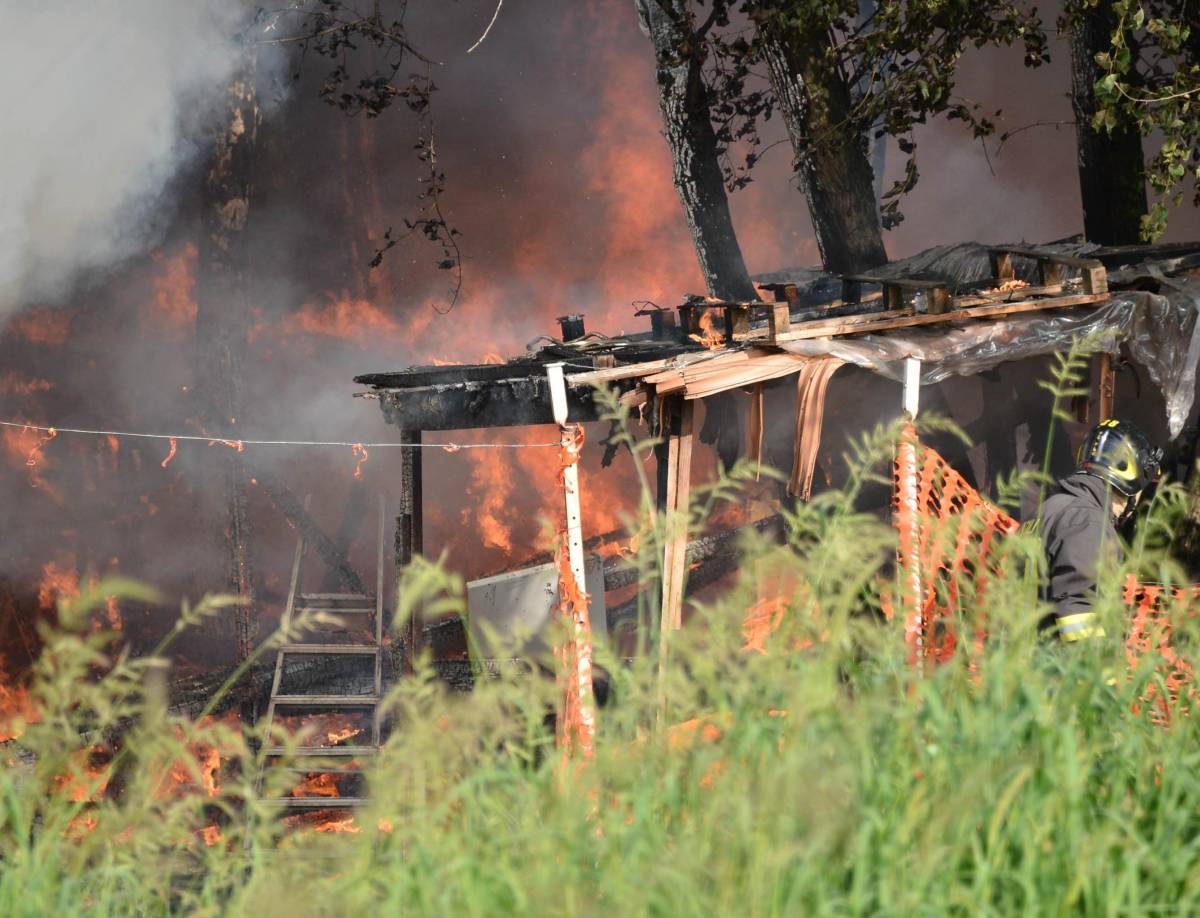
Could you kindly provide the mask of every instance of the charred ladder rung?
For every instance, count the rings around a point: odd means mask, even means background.
[[[269,746],[264,750],[264,760],[288,755],[316,759],[372,756],[378,752],[381,740],[381,719],[379,707],[382,694],[382,674],[385,514],[385,504],[382,495],[379,502],[376,591],[374,597],[360,593],[300,593],[301,573],[308,546],[303,532],[298,536],[286,606],[281,619],[281,631],[286,633],[291,629],[295,614],[322,613],[334,615],[374,615],[373,641],[362,644],[345,644],[293,642],[278,647],[266,721],[266,731],[269,735],[278,708],[300,708],[308,711],[371,710],[370,743],[360,745],[312,746],[297,747]],[[325,657],[332,661],[350,656],[369,657],[373,662],[373,684],[371,694],[321,693],[288,693],[281,690],[288,656]],[[280,798],[266,801],[284,808],[347,808],[365,805],[369,800],[364,796],[345,797],[309,796]],[[302,769],[287,765],[287,770],[338,775],[361,774],[361,769],[322,769],[315,763]],[[260,794],[266,768],[265,761],[257,782]]]

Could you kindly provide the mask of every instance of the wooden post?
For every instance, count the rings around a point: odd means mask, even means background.
[[[1113,417],[1115,409],[1115,374],[1112,355],[1107,353],[1100,353],[1098,363],[1097,406],[1097,423]]]
[[[941,286],[930,287],[927,291],[927,312],[930,314],[943,314],[949,311],[951,307],[951,296],[948,288]]]
[[[1098,263],[1087,266],[1081,269],[1082,287],[1085,294],[1100,294],[1108,292],[1108,287],[1106,270],[1102,264]]]
[[[780,334],[785,334],[790,331],[790,305],[786,302],[773,304],[769,317],[769,336],[772,341]]]
[[[724,307],[725,327],[725,343],[732,344],[736,341],[746,340],[750,333],[750,307],[746,305],[732,304]]]
[[[1054,286],[1062,284],[1062,266],[1060,263],[1050,259],[1041,259],[1039,262],[1039,268],[1041,283],[1044,286]]]
[[[1008,252],[991,252],[994,276],[998,286],[1006,281],[1010,281],[1015,279],[1015,273],[1012,261],[1012,257]]]
[[[682,399],[673,410],[672,431],[668,441],[664,514],[665,538],[662,579],[661,632],[681,628],[684,581],[686,572],[685,556],[687,537],[687,512],[690,494],[690,472],[694,402]]]
[[[395,541],[395,556],[397,581],[402,569],[412,561],[413,557],[423,552],[422,499],[422,449],[418,446],[422,441],[422,431],[400,430],[400,443],[415,444],[410,448],[401,448],[401,470],[400,474],[401,494]],[[414,662],[423,650],[423,619],[419,609],[414,607],[404,629],[404,643],[406,654],[406,667],[411,673]]]

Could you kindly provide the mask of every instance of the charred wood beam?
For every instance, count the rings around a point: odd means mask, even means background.
[[[440,431],[513,426],[554,424],[545,376],[526,377],[400,389],[383,389],[367,395],[378,397],[386,421],[404,430]],[[593,389],[568,389],[569,421],[576,423],[600,420],[600,408],[593,403]]]
[[[363,594],[369,593],[358,574],[354,571],[345,555],[335,542],[318,526],[292,491],[265,468],[257,467],[253,471],[253,478],[276,507],[306,538],[318,555],[339,578],[339,583],[352,591]]]
[[[413,444],[413,448],[401,450],[401,496],[399,512],[396,522],[395,547],[396,581],[398,582],[403,569],[412,562],[413,558],[423,552],[423,483],[422,430],[405,429],[400,432],[401,442]],[[423,617],[420,610],[414,607],[408,622],[404,623],[404,647],[406,659],[405,669],[411,673],[423,647]]]

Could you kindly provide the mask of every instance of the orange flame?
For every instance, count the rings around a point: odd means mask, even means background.
[[[0,394],[8,395],[25,396],[37,393],[50,391],[54,388],[54,384],[46,380],[33,378],[27,379],[14,371],[8,371],[0,375]]]
[[[320,772],[307,775],[291,792],[291,796],[312,796],[336,798],[341,796],[336,783],[336,774],[332,772]]]
[[[30,451],[26,458],[25,463],[28,468],[35,469],[39,466],[42,460],[42,453],[45,446],[57,436],[57,431],[52,427],[45,432],[45,436],[40,437],[38,442]]]
[[[357,462],[353,476],[356,480],[360,480],[362,476],[362,467],[367,461],[369,457],[368,449],[361,443],[357,443],[353,445],[353,455],[357,458]]]
[[[166,256],[161,251],[152,255],[153,261],[163,266],[162,270],[153,280],[154,297],[152,303],[142,308],[143,321],[160,329],[179,334],[194,326],[198,310],[196,295],[195,271],[198,260],[197,246],[189,242],[176,255]]]
[[[52,612],[59,601],[73,599],[79,595],[79,577],[74,568],[74,560],[72,559],[70,568],[60,565],[56,562],[49,562],[44,565],[38,592],[39,606],[43,611]]]
[[[16,318],[7,326],[6,332],[24,340],[29,343],[54,347],[61,346],[67,339],[71,326],[71,315],[65,311],[42,308],[28,311],[23,315]]]
[[[713,350],[723,348],[725,344],[724,334],[716,329],[711,310],[705,309],[700,313],[699,320],[700,334],[689,334],[690,339],[699,343],[708,349]]]
[[[27,688],[23,685],[10,683],[10,677],[0,668],[0,742],[6,742],[22,736],[27,725],[40,722],[41,716]]]
[[[340,297],[328,294],[328,302],[321,307],[307,302],[297,312],[285,317],[282,323],[257,325],[250,333],[250,340],[254,341],[265,334],[291,336],[318,336],[352,342],[364,350],[379,343],[380,338],[399,338],[403,330],[399,322],[366,299],[351,297],[344,291]]]
[[[161,467],[165,469],[176,455],[177,449],[177,441],[175,437],[169,437],[169,448],[168,453],[161,463]]]

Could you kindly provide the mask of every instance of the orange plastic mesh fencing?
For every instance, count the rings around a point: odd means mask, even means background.
[[[1016,520],[986,500],[934,450],[920,444],[912,427],[906,429],[898,446],[895,466],[894,521],[899,534],[898,564],[900,601],[905,614],[905,637],[910,646],[910,660],[916,664],[925,661],[944,662],[953,656],[959,639],[955,626],[963,611],[964,591],[977,600],[999,568],[998,541],[1020,529]],[[980,646],[984,637],[983,623],[979,620],[974,639]]]
[[[1172,614],[1196,615],[1196,602],[1200,597],[1200,586],[1184,588],[1142,583],[1130,576],[1125,585],[1123,599],[1132,611],[1130,626],[1125,642],[1126,658],[1130,669],[1135,668],[1143,657],[1152,654],[1156,657],[1155,672],[1161,679],[1162,684],[1156,679],[1149,682],[1139,704],[1134,707],[1136,713],[1144,709],[1153,723],[1167,725],[1175,713],[1186,713],[1187,709],[1200,703],[1193,666],[1180,655],[1172,643]],[[1187,702],[1180,706],[1181,697]]]
[[[563,690],[563,702],[558,725],[558,743],[567,756],[591,757],[594,751],[595,717],[592,665],[592,635],[588,596],[578,582],[570,563],[567,531],[564,525],[559,532],[560,546],[555,558],[559,582],[560,611],[567,635],[563,643],[555,651],[560,663],[559,679]],[[584,439],[583,429],[580,425],[563,443],[560,456],[559,484],[565,486],[565,470],[578,462]]]

